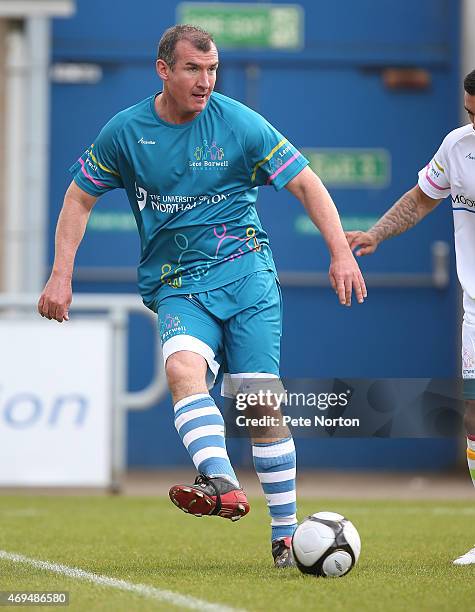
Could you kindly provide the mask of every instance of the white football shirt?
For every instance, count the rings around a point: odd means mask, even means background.
[[[455,246],[458,278],[466,295],[475,300],[475,144],[475,131],[470,124],[454,130],[446,136],[437,152],[426,167],[419,172],[419,186],[425,194],[434,199],[440,199],[451,195],[455,235]]]

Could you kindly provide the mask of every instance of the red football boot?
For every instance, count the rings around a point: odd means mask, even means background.
[[[248,513],[250,508],[245,492],[223,477],[208,477],[203,474],[199,474],[193,485],[174,485],[169,492],[169,497],[174,504],[185,512],[199,517],[204,516],[215,515],[235,521]]]

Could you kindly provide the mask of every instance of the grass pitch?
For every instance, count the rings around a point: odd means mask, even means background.
[[[131,583],[148,585],[215,604],[242,610],[301,611],[421,611],[458,610],[472,607],[475,594],[475,566],[457,567],[450,564],[453,558],[475,544],[475,505],[469,502],[455,501],[426,502],[306,499],[299,504],[299,517],[321,510],[338,511],[352,520],[360,532],[363,547],[360,561],[350,574],[340,579],[317,579],[300,574],[296,569],[279,571],[272,568],[267,511],[263,499],[251,499],[251,514],[235,524],[217,517],[197,519],[180,512],[167,499],[146,497],[66,497],[0,496],[0,550],[73,567]],[[67,609],[73,611],[147,611],[185,609],[150,597],[55,574],[26,564],[0,559],[0,590],[66,590],[70,592],[70,604]]]

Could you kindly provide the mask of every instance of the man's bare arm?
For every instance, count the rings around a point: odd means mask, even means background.
[[[72,277],[76,253],[84,234],[91,211],[97,199],[83,190],[73,181],[66,192],[62,209],[59,216],[55,236],[55,256],[52,271],[38,302],[38,312],[44,317],[62,322],[69,319],[68,310],[72,300]]]
[[[345,239],[338,212],[334,203],[325,187],[319,178],[310,168],[306,167],[293,179],[286,185],[287,189],[302,202],[310,218],[320,231],[328,247],[331,258],[331,263],[329,273],[330,281],[341,303],[347,306],[351,306],[351,295],[353,288],[357,299],[361,304],[367,294],[363,277]]]
[[[346,232],[346,236],[349,244],[352,250],[358,248],[356,252],[358,256],[370,254],[374,252],[379,244],[382,241],[402,233],[413,227],[435,208],[442,201],[439,199],[435,200],[427,196],[417,185],[406,193],[381,217],[375,225],[366,232],[354,231]]]
[[[427,196],[418,185],[403,195],[383,216],[369,231],[374,234],[379,242],[402,233],[415,225],[438,205],[441,200],[435,200]]]

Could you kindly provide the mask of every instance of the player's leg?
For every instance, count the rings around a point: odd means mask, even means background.
[[[296,489],[295,485],[296,471],[296,456],[294,442],[290,434],[286,437],[274,442],[261,442],[254,437],[252,450],[255,469],[263,489],[271,518],[271,532],[272,552],[276,567],[288,567],[294,565],[291,553],[291,538],[297,526],[296,511]]]
[[[276,393],[284,392],[279,377],[282,305],[280,289],[272,272],[262,271],[240,280],[239,289],[233,288],[234,295],[238,297],[242,310],[226,322],[225,329],[225,352],[229,373],[223,381],[223,393],[229,395],[229,391],[254,392],[270,390]],[[287,427],[269,425],[252,432],[252,447],[254,466],[264,492],[271,518],[271,532],[272,550],[276,566],[283,567],[293,565],[290,542],[297,525],[296,512],[296,458],[294,442]],[[275,414],[272,399],[267,407],[262,405],[256,408],[256,416],[261,416],[267,410],[269,414]]]
[[[200,354],[187,350],[180,350],[169,355],[165,363],[165,369],[168,385],[174,405],[181,401],[185,398],[197,394],[207,394],[208,390],[206,381],[208,366],[206,359]]]
[[[464,423],[466,431],[467,449],[466,451],[468,467],[472,482],[475,487],[475,379],[466,379],[464,382]],[[466,553],[454,560],[454,564],[459,565],[470,565],[475,564],[475,546]]]
[[[468,466],[473,485],[475,486],[475,379],[465,382],[470,384],[467,389],[467,383],[465,393],[470,397],[464,400],[465,408],[464,422],[467,435],[467,458]]]
[[[467,459],[469,471],[472,481],[475,487],[475,327],[473,315],[475,309],[473,304],[464,296],[465,315],[462,330],[462,369],[464,393],[464,406],[465,410],[464,421],[467,439]],[[463,555],[454,560],[454,564],[459,565],[468,565],[475,564],[475,547]]]
[[[213,399],[209,394],[207,382],[213,381],[219,368],[219,356],[222,332],[217,322],[193,300],[185,296],[165,298],[159,305],[159,325],[167,378],[174,405],[175,426],[199,474],[193,485],[176,485],[170,489],[170,499],[185,512],[198,516],[214,514],[235,520],[249,511],[247,500],[238,482],[227,453],[224,434],[224,420]]]

